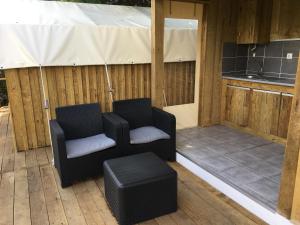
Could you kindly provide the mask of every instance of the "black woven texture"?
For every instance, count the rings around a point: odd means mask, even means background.
[[[123,131],[123,150],[125,155],[129,155],[147,152],[153,152],[161,158],[165,160],[174,161],[176,160],[176,120],[175,116],[169,113],[157,108],[153,107],[148,107],[152,100],[148,99],[135,99],[131,100],[117,101],[113,103],[113,107],[115,118],[121,122]],[[142,144],[130,144],[129,132],[131,128],[142,124],[147,125],[149,121],[153,121],[150,124],[162,130],[170,135],[171,139],[164,139]],[[135,105],[144,109],[140,111],[136,110]],[[127,116],[124,117],[124,111],[126,111],[126,115],[132,115],[129,120]],[[141,119],[144,118],[144,114],[146,119],[145,123],[141,122]],[[151,115],[151,119],[148,118],[148,115]]]
[[[134,99],[126,100],[114,101],[113,104],[113,112],[117,113],[129,123],[130,129],[133,129],[145,126],[150,126],[154,123],[153,122],[151,107],[151,100],[148,98],[141,98],[139,99]]]
[[[113,214],[121,225],[128,225],[141,222],[147,220],[170,213],[177,211],[177,173],[158,157],[152,153],[143,153],[111,160],[104,161],[104,173],[105,195]]]
[[[57,168],[61,181],[61,186],[65,187],[69,186],[76,180],[84,179],[88,177],[95,176],[103,172],[103,163],[105,160],[114,158],[122,156],[121,146],[122,138],[122,128],[119,122],[115,122],[108,118],[104,115],[99,112],[97,108],[93,106],[94,107],[86,107],[90,110],[94,108],[96,112],[90,114],[96,115],[101,118],[95,120],[101,122],[102,131],[108,136],[116,141],[117,146],[97,152],[80,157],[69,159],[67,157],[65,141],[67,140],[64,130],[58,121],[54,120],[50,120],[50,126],[52,145],[53,146],[54,160],[55,167]],[[81,129],[85,130],[85,126],[90,126],[93,122],[96,116],[86,117],[89,116],[85,114],[81,108],[81,115],[86,118],[81,119],[87,122],[82,124],[81,123],[81,127],[76,129]],[[69,107],[64,107],[58,110],[67,116],[67,113],[73,114]],[[82,138],[86,136],[79,137],[80,132],[75,129],[74,128],[72,132],[76,133],[76,137]],[[71,132],[70,136],[73,137],[73,135]],[[75,110],[76,114],[79,110]],[[72,107],[76,109],[76,106]],[[95,133],[96,135],[101,133]],[[67,110],[67,112],[62,111]]]
[[[69,106],[61,107],[56,108],[56,118],[58,122],[63,129],[65,134],[66,139],[70,140],[71,139],[75,139],[87,137],[91,136],[96,135],[103,132],[103,126],[101,113],[100,106],[97,102],[93,104],[86,104]]]

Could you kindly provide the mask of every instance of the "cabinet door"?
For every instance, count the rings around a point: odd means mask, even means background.
[[[270,91],[258,90],[254,89],[251,96],[251,102],[249,120],[249,127],[252,129],[261,133],[274,135],[277,136],[278,134],[278,124],[280,108],[281,96],[281,92],[274,92]]]
[[[237,43],[243,44],[260,43],[264,43],[269,42],[270,38],[271,23],[272,7],[272,0],[239,0],[239,6],[237,26]]]
[[[283,138],[287,138],[288,127],[289,125],[290,115],[292,103],[293,95],[284,93],[282,93],[281,98],[280,108],[278,124],[278,136]]]
[[[272,26],[271,33],[271,40],[284,39],[299,38],[300,34],[300,22],[299,18],[300,6],[300,1],[298,0],[273,0]]]
[[[237,21],[237,42],[242,44],[245,43],[254,43],[255,41],[255,29],[257,13],[257,8],[258,0],[239,0],[238,23]]]
[[[250,88],[246,88],[227,85],[226,96],[226,105],[225,116],[225,120],[237,125],[245,127],[248,125],[249,110],[250,102]]]

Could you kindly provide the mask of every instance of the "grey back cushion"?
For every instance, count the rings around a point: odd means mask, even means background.
[[[100,105],[96,103],[94,104],[87,104],[70,106],[60,107],[56,108],[56,118],[58,122],[64,131],[66,140],[68,140],[88,137],[103,133],[102,115],[101,114]]]

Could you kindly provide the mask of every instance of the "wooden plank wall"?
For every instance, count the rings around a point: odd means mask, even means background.
[[[200,76],[199,111],[199,126],[209,126],[220,123],[221,119],[221,90],[222,83],[221,66],[222,48],[224,41],[231,42],[236,42],[236,32],[235,30],[237,18],[237,7],[236,0],[230,0],[226,1],[220,0],[211,0],[210,3],[204,6],[204,11],[202,23],[202,40],[201,38],[202,47],[201,51],[202,53],[201,57]]]
[[[166,100],[168,106],[192,103],[194,102],[195,78],[195,62],[186,63],[182,64],[178,63],[169,63],[165,64],[165,86]]]
[[[47,116],[43,101],[42,83],[40,77],[39,68],[25,68],[21,69],[13,69],[5,71],[11,111],[14,127],[17,150],[26,150],[50,145]],[[83,66],[79,67],[47,67],[43,68],[43,73],[45,77],[46,94],[49,99],[50,120],[55,118],[55,108],[61,106],[88,103],[100,102],[102,111],[106,112],[111,110],[111,101],[109,95],[106,75],[104,66]],[[112,65],[108,67],[109,74],[113,89],[113,96],[114,100],[127,99],[145,97],[151,97],[151,68],[150,64],[137,64],[133,65]],[[166,84],[166,97],[168,105],[190,103],[194,101],[195,62],[179,62],[165,64],[167,81]]]

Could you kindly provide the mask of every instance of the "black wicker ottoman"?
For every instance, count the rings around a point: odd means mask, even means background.
[[[177,173],[156,155],[150,152],[114,159],[108,160],[104,162],[104,172],[105,194],[106,199],[113,214],[121,225],[129,225],[147,220],[166,214],[173,212],[177,210]]]

